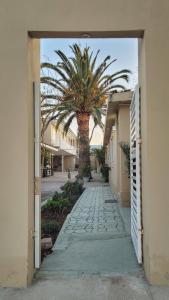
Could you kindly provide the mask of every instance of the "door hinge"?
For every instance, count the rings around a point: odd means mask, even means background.
[[[31,230],[31,237],[34,239],[36,235],[36,231],[35,230]]]
[[[142,144],[142,139],[140,138],[137,139],[138,144]]]
[[[144,231],[143,228],[140,228],[139,231],[141,234],[142,235],[144,235]]]

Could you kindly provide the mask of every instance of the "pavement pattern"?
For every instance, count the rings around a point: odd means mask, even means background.
[[[44,300],[48,299],[53,300],[169,300],[169,287],[164,287],[150,286],[146,280],[142,268],[138,266],[132,245],[130,235],[130,211],[126,208],[121,208],[115,203],[109,187],[101,183],[97,184],[96,181],[94,184],[90,183],[86,185],[86,189],[74,207],[71,213],[67,218],[55,244],[52,254],[45,259],[32,285],[28,288],[15,289],[11,288],[0,288],[0,300]]]
[[[142,270],[137,263],[131,241],[128,225],[125,221],[118,205],[111,192],[110,187],[101,182],[99,186],[88,185],[71,212],[67,217],[53,248],[53,253],[46,258],[43,262],[40,270],[37,275],[37,278],[45,278],[71,275],[76,276],[88,274],[91,275],[107,275],[129,273],[133,274],[138,273],[139,275]]]
[[[69,217],[65,223],[62,233],[80,234],[87,233],[105,233],[120,234],[125,233],[125,228],[124,223],[120,215],[118,206],[116,202],[112,203],[113,201],[112,194],[109,187],[99,186],[101,187],[90,187],[86,189],[82,195],[73,209]]]

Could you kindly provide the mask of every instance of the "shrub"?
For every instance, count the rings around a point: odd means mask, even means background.
[[[64,212],[70,210],[71,206],[71,204],[68,198],[61,198],[63,199],[55,200],[48,200],[48,201],[44,207],[43,208],[43,209],[47,209],[52,211],[58,213],[62,214]]]
[[[83,177],[90,177],[91,173],[91,167],[88,165],[89,166],[85,166],[83,169]]]
[[[58,233],[60,230],[60,226],[57,221],[53,220],[48,220],[50,221],[43,220],[41,226],[41,228],[42,234],[51,235],[53,233]]]
[[[71,206],[71,204],[68,198],[65,198],[61,199],[56,202],[59,212],[62,213],[65,211],[70,210]]]
[[[84,189],[83,186],[82,182],[81,184],[77,179],[75,182],[68,182],[64,185],[61,188],[62,192],[63,190],[62,196],[66,196],[71,202],[73,202],[78,199],[78,198],[82,193]]]
[[[128,176],[130,179],[130,146],[128,142],[120,142],[119,144],[126,158],[126,164],[128,172]]]
[[[52,199],[53,200],[58,200],[60,198],[60,194],[62,194],[56,191],[53,196]]]
[[[83,188],[83,184],[77,180],[74,182],[69,182],[69,181],[61,187],[62,192],[58,192],[56,191],[52,198],[52,200],[48,200],[46,204],[43,206],[42,211],[44,213],[49,213],[49,215],[59,214],[63,215],[65,213],[69,213],[73,206],[76,201],[82,193],[84,189]]]
[[[110,171],[109,165],[108,167],[105,163],[104,165],[102,165],[100,170],[104,179],[105,182],[108,182],[109,180],[109,169]]]
[[[105,164],[105,148],[103,147],[101,147],[101,149],[96,148],[91,150],[91,154],[94,155],[95,155],[95,156],[98,161],[99,165],[101,166]]]
[[[60,193],[56,191],[54,194],[52,198],[53,201],[57,201],[65,199],[69,199],[70,202],[72,202],[79,197],[82,193],[84,189],[83,186],[83,184],[77,180],[75,182],[71,182],[69,181],[61,187],[62,192],[60,192]]]

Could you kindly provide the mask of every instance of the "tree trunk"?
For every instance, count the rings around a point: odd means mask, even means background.
[[[84,176],[86,175],[90,176],[90,154],[89,135],[89,123],[90,115],[87,113],[80,113],[78,114],[77,115],[77,119],[79,138],[79,167],[78,172],[80,176]]]

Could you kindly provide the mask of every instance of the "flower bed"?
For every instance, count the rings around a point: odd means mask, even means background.
[[[74,182],[70,182],[68,181],[65,185],[61,187],[62,192],[56,192],[53,196],[52,200],[48,200],[46,204],[42,207],[41,214],[41,238],[43,238],[50,237],[52,240],[52,244],[54,244],[56,239],[67,216],[82,193],[84,191],[83,184],[77,180]],[[47,255],[51,253],[51,249],[43,249],[42,252],[42,259]]]

